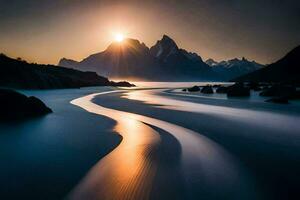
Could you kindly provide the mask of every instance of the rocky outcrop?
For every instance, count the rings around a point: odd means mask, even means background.
[[[288,104],[289,103],[288,98],[284,97],[276,97],[266,100],[266,102],[276,103],[281,104]]]
[[[126,81],[116,82],[110,81],[112,82],[110,82],[112,86],[119,87],[134,87],[137,86]]]
[[[252,82],[250,82],[246,84],[246,88],[247,87],[252,90],[257,91],[258,91],[262,90],[261,85],[258,83]]]
[[[0,89],[0,121],[7,121],[12,120],[25,119],[33,117],[41,116],[52,112],[52,110],[45,105],[41,100],[37,98],[32,96],[28,97],[20,93],[7,89]]]
[[[208,94],[213,94],[214,92],[212,86],[207,85],[209,86],[205,86],[201,89],[201,93]]]
[[[233,85],[228,87],[227,90],[227,96],[230,97],[241,97],[250,96],[250,89],[245,87],[243,83],[237,83]]]
[[[190,88],[188,88],[186,89],[190,92],[196,92],[200,91],[200,88],[198,86],[194,86]]]
[[[270,97],[274,96],[279,97],[286,97],[288,98],[294,96],[296,93],[296,88],[294,86],[286,85],[277,84],[263,90],[260,94],[260,96]]]
[[[223,86],[219,86],[216,90],[216,93],[226,94],[228,90],[228,87]]]

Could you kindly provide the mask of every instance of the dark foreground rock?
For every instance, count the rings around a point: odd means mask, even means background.
[[[252,90],[257,91],[263,90],[262,89],[260,84],[255,82],[250,82],[246,84],[246,88],[247,87]]]
[[[190,92],[195,92],[200,91],[200,88],[198,86],[194,86],[190,88],[188,88],[186,89]]]
[[[276,103],[283,104],[288,104],[289,103],[288,98],[284,97],[276,97],[266,100],[266,102]]]
[[[221,86],[216,89],[216,93],[219,93],[223,94],[227,93],[228,89],[228,88],[229,87]]]
[[[250,96],[250,89],[245,87],[243,83],[237,83],[233,85],[228,87],[227,92],[227,96],[230,97],[241,97]]]
[[[0,121],[6,121],[13,120],[30,118],[31,117],[35,117],[47,114],[52,112],[52,110],[45,105],[42,101],[37,98],[32,96],[28,97],[22,94],[12,90],[6,89],[0,89]]]
[[[268,88],[265,88],[260,94],[260,96],[270,97],[274,96],[281,97],[287,97],[289,98],[295,95],[296,93],[296,87],[287,85],[276,84]]]
[[[201,93],[208,94],[213,94],[214,92],[212,86],[207,85],[209,86],[205,86],[201,89]]]
[[[119,87],[134,87],[137,86],[126,81],[116,82],[110,81],[112,82],[110,82],[112,86]]]
[[[293,95],[289,96],[289,99],[292,100],[299,100],[300,98],[300,90],[296,90],[296,91]]]

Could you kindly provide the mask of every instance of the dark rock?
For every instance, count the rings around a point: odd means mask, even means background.
[[[209,94],[213,94],[214,92],[212,86],[205,86],[201,89],[201,93]]]
[[[195,92],[200,91],[200,88],[198,86],[194,86],[190,88],[188,88],[186,89],[190,92]]]
[[[48,107],[39,99],[33,96],[29,96],[31,97],[28,97],[28,105],[33,114],[36,113],[37,115],[41,114],[45,114],[50,113],[53,111]]]
[[[266,100],[266,102],[269,102],[283,104],[288,104],[289,102],[288,103],[288,98],[284,97],[276,97]]]
[[[183,92],[186,92],[188,90],[186,89],[182,89]]]
[[[269,89],[271,87],[267,85],[268,86],[263,86],[262,89],[263,91]]]
[[[263,90],[260,94],[260,96],[273,97],[271,96],[284,97],[289,97],[287,98],[294,96],[296,92],[296,88],[293,86],[277,84],[275,85],[274,85],[269,88]]]
[[[44,115],[53,111],[45,105],[42,101],[35,97],[27,97],[24,95],[15,91],[7,89],[0,89],[0,121],[7,121],[11,120],[22,119],[38,116]]]
[[[263,89],[259,86],[261,85],[255,82],[250,82],[245,86],[252,90],[257,91],[259,91]]]
[[[300,99],[300,92],[298,89],[294,94],[289,97],[289,99]]]
[[[112,86],[119,87],[134,87],[137,86],[126,81],[116,82],[111,81]]]
[[[228,89],[228,87],[222,86],[221,86],[216,89],[216,93],[224,93],[222,94],[227,93]]]
[[[233,85],[228,87],[227,94],[227,96],[232,97],[237,97],[250,96],[250,92],[249,88],[244,87],[244,84],[242,83],[237,83]]]

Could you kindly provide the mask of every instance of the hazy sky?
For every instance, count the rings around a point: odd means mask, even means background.
[[[270,63],[280,58],[294,47],[300,44],[300,0],[247,0],[243,1],[233,0],[153,0],[149,1],[135,0],[30,0],[0,0],[0,51],[14,57],[21,57],[32,62],[56,64],[61,57],[65,57],[80,60],[89,55],[103,50],[113,41],[115,32],[123,32],[125,36],[138,39],[150,47],[165,34],[173,38],[181,48],[198,53],[204,59],[210,58],[221,60],[243,56],[251,60],[255,60],[262,63]]]

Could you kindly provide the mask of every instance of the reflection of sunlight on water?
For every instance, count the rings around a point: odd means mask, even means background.
[[[117,125],[115,127],[115,131],[123,137],[121,144],[113,151],[92,168],[88,174],[75,190],[71,194],[70,198],[73,199],[147,199],[149,195],[151,186],[156,169],[156,163],[151,161],[155,154],[156,146],[159,144],[160,140],[159,134],[155,132],[152,128],[128,116],[124,113],[112,112],[104,108],[99,111],[98,107],[91,104],[88,105],[82,101],[85,106],[89,106],[89,110],[92,112],[105,115],[117,121]]]
[[[299,119],[299,117],[295,117],[278,113],[238,108],[228,107],[220,105],[213,105],[197,103],[186,101],[178,100],[171,98],[165,97],[158,94],[164,90],[138,90],[124,93],[123,97],[128,99],[133,100],[141,101],[145,103],[150,104],[164,108],[174,110],[183,111],[213,115],[215,115],[219,117],[223,117],[229,119],[233,119],[239,121],[243,121],[249,123],[253,123],[258,126],[263,126],[273,128],[278,127],[278,129],[289,131],[293,131],[293,128]]]
[[[220,84],[224,85],[225,84],[233,84],[230,82],[155,82],[137,81],[131,81],[131,83],[132,83],[139,87],[146,88],[178,88],[187,87],[191,87],[195,85],[201,86],[208,85],[216,85]]]
[[[222,147],[205,137],[188,129],[166,122],[156,119],[144,116],[111,109],[102,107],[90,101],[98,94],[93,94],[72,101],[71,103],[79,106],[90,112],[106,116],[118,121],[115,129],[123,138],[121,144],[114,150],[94,166],[83,180],[73,191],[70,196],[71,199],[148,199],[151,190],[151,186],[156,172],[157,164],[154,160],[158,153],[157,149],[160,143],[160,138],[158,133],[144,123],[150,124],[160,128],[171,134],[177,139],[181,146],[182,152],[181,158],[182,172],[185,178],[185,183],[186,189],[195,188],[197,193],[199,187],[208,189],[214,191],[214,186],[222,186],[222,190],[226,193],[233,188],[244,188],[248,181],[242,180],[246,177],[233,157],[226,152]],[[242,194],[248,194],[247,190]],[[99,94],[108,94],[104,92]],[[196,191],[190,191],[191,194]]]

